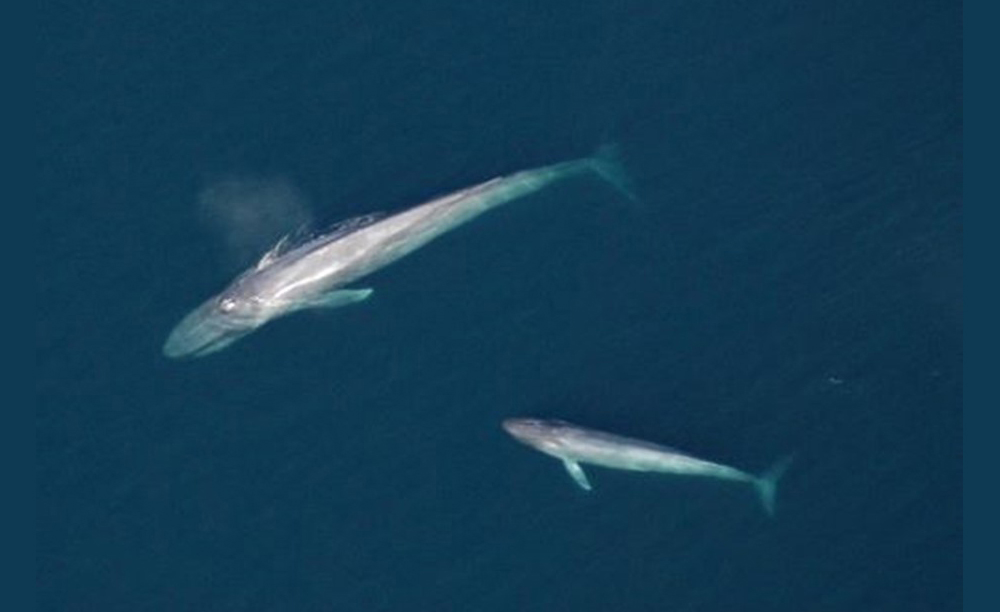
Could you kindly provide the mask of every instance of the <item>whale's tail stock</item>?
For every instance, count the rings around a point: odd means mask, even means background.
[[[779,480],[787,470],[791,464],[794,457],[791,454],[777,461],[767,470],[760,475],[753,483],[758,492],[762,505],[769,516],[773,516],[775,511],[777,485]]]
[[[591,168],[596,174],[606,181],[632,202],[638,201],[631,178],[628,174],[623,163],[619,146],[614,143],[607,143],[600,146],[588,160]]]

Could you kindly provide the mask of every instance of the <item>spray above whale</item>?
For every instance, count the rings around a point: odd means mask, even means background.
[[[584,463],[615,469],[708,477],[751,484],[755,489],[766,512],[770,515],[774,513],[777,482],[790,465],[791,457],[782,459],[761,475],[753,475],[732,467],[697,458],[674,449],[644,441],[577,426],[564,421],[527,418],[511,418],[503,421],[503,428],[517,440],[562,461],[568,473],[579,486],[588,491],[592,488],[588,478],[580,464]]]
[[[611,147],[603,147],[594,156],[522,171],[490,180],[390,215],[372,214],[348,220],[297,246],[285,238],[267,252],[254,267],[241,274],[227,287],[188,314],[170,333],[163,347],[163,353],[169,358],[194,358],[220,351],[270,321],[300,310],[335,308],[363,301],[372,295],[372,289],[347,287],[351,283],[392,263],[448,232],[500,205],[530,194],[558,181],[589,173],[604,179],[631,197],[623,171]]]

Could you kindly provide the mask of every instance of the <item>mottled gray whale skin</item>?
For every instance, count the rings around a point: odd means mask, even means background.
[[[190,313],[172,330],[163,347],[163,353],[169,358],[195,358],[219,351],[273,319],[304,309],[337,307],[365,300],[373,291],[367,288],[348,289],[347,285],[403,257],[445,233],[500,205],[537,191],[552,183],[578,174],[593,173],[626,192],[624,175],[611,149],[603,148],[594,156],[523,171],[493,179],[388,216],[370,215],[343,222],[331,231],[291,248],[284,239],[262,257],[256,266],[244,272],[219,294],[212,297]]]
[[[584,463],[616,469],[708,477],[753,484],[768,515],[774,515],[776,484],[791,462],[791,457],[781,460],[759,477],[732,467],[696,458],[680,451],[648,442],[577,426],[564,421],[529,418],[511,418],[503,421],[503,428],[517,440],[544,453],[561,460],[572,478],[582,489],[591,490],[591,485],[580,464]]]

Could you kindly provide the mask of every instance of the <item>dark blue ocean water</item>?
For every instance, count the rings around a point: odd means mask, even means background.
[[[961,5],[953,2],[392,2],[49,3],[47,4],[38,213],[42,236],[37,362],[38,600],[43,610],[297,610],[945,611],[961,609],[962,378],[961,229],[962,128]],[[320,225],[374,210],[393,210],[511,171],[577,157],[616,141],[640,199],[629,203],[597,181],[569,181],[485,216],[369,279],[376,292],[366,305],[276,321],[217,355],[187,363],[166,360],[159,350],[173,323],[237,273],[219,235],[198,212],[199,193],[221,177],[249,177],[295,185]],[[780,485],[777,517],[767,519],[747,486],[591,469],[592,494],[577,490],[558,463],[511,441],[498,424],[514,415],[553,417],[671,445],[755,472],[793,451],[796,461]]]

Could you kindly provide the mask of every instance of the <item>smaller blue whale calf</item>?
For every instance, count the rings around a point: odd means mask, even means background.
[[[709,477],[752,484],[757,492],[767,515],[774,515],[777,482],[790,465],[791,457],[780,460],[761,475],[753,475],[728,466],[696,458],[682,452],[652,443],[580,427],[563,421],[526,418],[511,418],[503,421],[503,428],[517,440],[542,452],[561,460],[573,480],[583,489],[591,491],[591,484],[579,463],[584,463],[617,469]]]

